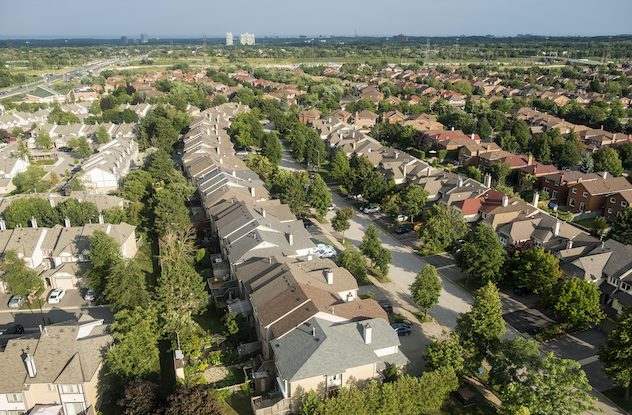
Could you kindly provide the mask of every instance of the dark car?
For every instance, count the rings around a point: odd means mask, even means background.
[[[21,325],[17,324],[10,327],[5,331],[1,334],[8,334],[12,335],[19,334],[23,334],[24,332],[24,327]]]
[[[514,293],[521,296],[524,296],[532,293],[532,290],[523,285],[518,285],[514,287]]]
[[[393,313],[393,305],[389,301],[383,300],[384,301],[379,301],[378,303],[389,315]]]
[[[411,231],[411,229],[407,227],[399,227],[394,231],[398,234],[403,234],[407,233]]]
[[[411,328],[408,326],[402,323],[394,323],[396,324],[391,324],[391,327],[395,330],[399,337],[400,336],[406,336],[411,334]]]
[[[305,228],[307,228],[313,226],[313,222],[308,219],[303,219],[302,221],[303,223]]]
[[[69,147],[60,147],[59,146],[58,151],[65,152],[70,152],[73,150]]]

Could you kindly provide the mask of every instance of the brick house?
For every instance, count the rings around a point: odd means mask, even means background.
[[[585,211],[592,211],[604,209],[608,195],[627,190],[632,190],[632,186],[625,177],[613,177],[604,172],[602,179],[595,180],[587,182],[580,182],[574,185],[569,186],[567,205],[578,212]]]
[[[616,219],[621,213],[624,209],[630,207],[632,203],[632,190],[625,190],[609,195],[606,200],[606,204],[604,210],[604,215],[607,219],[612,221]]]
[[[382,122],[388,123],[391,124],[396,124],[396,123],[404,120],[405,119],[404,115],[399,112],[399,111],[395,110],[395,111],[384,112],[382,115]]]
[[[538,184],[538,188],[548,193],[551,201],[555,201],[562,204],[566,203],[568,194],[568,186],[583,182],[600,179],[603,177],[597,173],[583,173],[579,171],[560,171],[560,172],[545,176],[539,178]]]
[[[316,120],[320,118],[321,116],[321,112],[315,109],[311,109],[309,110],[305,110],[300,112],[298,117],[300,122],[307,124]]]
[[[370,127],[374,126],[378,119],[378,115],[368,110],[364,110],[358,113],[356,110],[354,125],[361,127],[365,126]]]

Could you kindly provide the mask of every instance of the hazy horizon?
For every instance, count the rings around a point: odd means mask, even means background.
[[[251,0],[241,0],[237,12],[231,2],[210,3],[200,0],[190,0],[185,7],[174,8],[173,3],[166,0],[134,1],[112,0],[106,4],[72,0],[52,3],[41,0],[27,0],[20,2],[4,2],[0,19],[0,39],[116,39],[126,35],[130,39],[139,38],[141,33],[147,33],[150,39],[161,39],[201,38],[205,32],[207,39],[221,39],[227,31],[234,34],[253,33],[258,38],[276,36],[280,38],[334,36],[388,37],[400,34],[416,37],[484,36],[489,34],[499,37],[514,37],[518,34],[531,34],[539,36],[616,36],[629,29],[629,18],[632,13],[632,0],[609,0],[580,4],[573,0],[533,0],[527,4],[500,0],[486,0],[475,2],[468,0],[455,0],[451,3],[396,0],[386,3],[375,0],[366,0],[360,3],[348,0],[326,1],[316,4],[298,3],[288,0],[280,0],[271,5]],[[589,19],[607,14],[608,19]]]

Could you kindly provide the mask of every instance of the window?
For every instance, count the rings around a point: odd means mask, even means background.
[[[611,275],[608,279],[608,283],[614,286],[618,286],[618,279],[616,277],[612,276]]]
[[[545,182],[548,183],[549,183],[549,178],[545,178]]]
[[[607,211],[608,214],[612,214],[612,210],[610,207]]]
[[[616,217],[619,217],[621,215],[621,211],[619,211],[616,213]]]
[[[621,204],[621,206],[625,208],[626,206],[627,208],[627,203],[626,201],[622,201]]]
[[[62,385],[61,388],[61,392],[64,393],[81,393],[81,390],[79,385]]]
[[[66,411],[64,411],[66,415],[84,415],[85,413],[84,408],[84,404],[80,403],[66,403],[65,405],[64,403],[65,410]]]
[[[555,186],[559,186],[559,181],[555,181]]]
[[[542,190],[548,193],[549,193],[549,189],[547,187],[543,187],[543,189]]]
[[[558,193],[558,191],[557,190],[553,190],[552,195],[551,199],[552,198],[553,199],[557,199]]]
[[[573,188],[572,191],[573,194],[577,194],[577,189],[575,188]]]
[[[611,198],[610,199],[610,203],[614,203],[612,204],[616,203],[616,199],[613,197]]]
[[[12,403],[19,402],[23,402],[23,398],[22,394],[14,393],[12,394],[8,394],[6,395],[7,399],[7,402]]]
[[[632,287],[630,284],[623,282],[621,285],[621,289],[625,291],[629,291]]]
[[[580,204],[580,211],[585,211],[586,204],[582,202]]]
[[[574,199],[570,199],[569,205],[572,207],[576,206],[575,205],[575,201]]]
[[[507,242],[506,238],[505,238],[501,236],[499,238],[500,242],[502,245],[506,245],[507,243]]]
[[[588,197],[588,192],[583,192],[583,197],[586,198]]]

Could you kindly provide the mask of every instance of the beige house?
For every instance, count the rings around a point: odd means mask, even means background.
[[[6,376],[0,377],[0,413],[10,415],[24,413],[37,405],[38,408],[63,409],[64,415],[74,415],[96,413],[99,405],[98,378],[102,367],[104,353],[113,342],[113,336],[107,332],[102,319],[95,320],[84,314],[78,321],[70,321],[47,326],[43,333],[31,334],[13,339],[8,343],[4,352],[0,353],[0,364]]]

